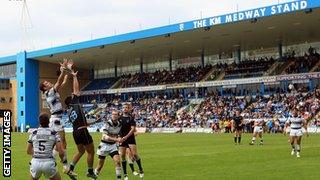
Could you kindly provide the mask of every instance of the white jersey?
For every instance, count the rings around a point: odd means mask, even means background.
[[[289,117],[287,121],[287,123],[291,124],[290,125],[290,129],[301,129],[304,122],[304,121],[301,117],[297,116],[299,117]]]
[[[263,126],[263,124],[264,120],[262,119],[258,119],[260,118],[254,120],[254,125],[257,126]]]
[[[60,96],[58,92],[53,88],[55,87],[52,87],[52,88],[48,90],[44,93],[46,100],[46,102],[50,110],[51,114],[53,114],[63,110],[62,105],[62,103],[60,101]]]
[[[53,160],[53,149],[56,143],[56,142],[60,142],[60,137],[57,132],[49,128],[41,128],[41,127],[36,130],[34,130],[32,134],[30,134],[28,141],[28,143],[32,143],[34,150],[33,158],[44,159],[48,159],[52,158]]]
[[[262,128],[264,120],[262,119],[255,119],[254,122],[254,128],[253,132],[256,133],[262,133],[263,131],[263,126]]]
[[[121,124],[122,123],[118,122],[116,124],[111,121],[113,120],[108,120],[103,127],[103,129],[102,130],[104,135],[108,135],[115,136],[119,135],[121,128]]]

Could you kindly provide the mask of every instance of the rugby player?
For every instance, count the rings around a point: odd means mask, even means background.
[[[253,145],[254,145],[254,144],[256,140],[257,136],[259,136],[260,140],[260,141],[259,145],[263,145],[263,128],[264,120],[262,118],[262,114],[260,114],[258,118],[254,120],[254,123],[253,128],[254,128],[253,132],[252,141],[248,144]]]
[[[244,125],[243,121],[243,117],[240,115],[240,111],[238,108],[235,113],[235,116],[233,117],[232,124],[232,128],[235,134],[234,137],[234,143],[237,144],[237,143],[240,144],[241,142],[241,136],[243,129],[243,125]]]
[[[53,149],[55,145],[55,147],[60,156],[62,161],[64,156],[63,157],[64,152],[60,138],[59,134],[55,131],[49,127],[49,115],[45,113],[41,113],[39,117],[39,121],[40,127],[33,131],[30,135],[28,140],[27,149],[27,154],[32,155],[32,159],[30,163],[30,180],[38,180],[43,174],[47,179],[56,180],[60,180],[61,177],[57,169],[55,160],[53,154]]]
[[[284,133],[286,130],[290,125],[290,143],[292,148],[291,155],[297,154],[296,155],[296,157],[300,157],[301,145],[301,141],[303,133],[302,128],[302,127],[305,129],[307,137],[309,136],[307,129],[307,123],[304,119],[299,116],[298,109],[295,108],[291,110],[291,115],[286,122]]]
[[[120,156],[118,150],[118,146],[117,141],[118,143],[121,139],[119,136],[120,128],[121,130],[121,125],[119,121],[118,122],[119,117],[119,113],[117,110],[113,110],[111,120],[107,120],[103,128],[103,133],[100,144],[99,145],[97,151],[97,153],[99,160],[98,166],[96,167],[95,172],[96,175],[99,175],[104,164],[106,156],[109,155],[113,160],[115,164],[115,170],[116,176],[118,180],[121,180],[121,171]]]
[[[49,127],[53,129],[55,131],[59,133],[61,139],[62,147],[64,152],[63,155],[64,157],[62,161],[64,170],[64,173],[66,173],[69,175],[75,175],[69,168],[67,158],[67,153],[66,149],[67,145],[66,141],[64,128],[62,123],[61,121],[63,113],[63,109],[60,96],[59,91],[66,83],[68,78],[67,72],[66,70],[69,65],[70,68],[73,64],[73,62],[65,59],[64,60],[60,65],[60,74],[56,83],[54,84],[48,81],[44,81],[40,83],[39,88],[42,92],[45,97],[46,102],[50,110],[51,115]],[[56,154],[55,150],[54,149],[54,154]]]
[[[133,156],[134,161],[138,164],[140,178],[144,178],[144,172],[141,164],[141,160],[138,154],[137,149],[135,137],[135,135],[134,135],[136,123],[133,117],[130,112],[130,108],[131,108],[130,104],[124,104],[123,107],[123,112],[121,116],[120,117],[121,126],[120,134],[121,138],[120,142],[120,146],[119,148],[122,162],[122,166],[125,180],[128,179],[126,165],[127,165],[126,158],[126,148],[130,148],[131,151]]]
[[[75,168],[76,163],[77,163],[85,152],[87,152],[87,164],[88,168],[87,173],[87,177],[90,177],[96,179],[97,177],[94,172],[93,170],[94,156],[94,147],[93,140],[89,132],[88,131],[87,126],[88,126],[96,122],[88,123],[84,113],[81,106],[79,98],[80,94],[79,81],[78,83],[77,74],[79,72],[75,72],[72,70],[71,74],[73,78],[73,91],[71,95],[65,99],[65,103],[68,109],[67,111],[68,113],[69,120],[72,124],[73,128],[73,137],[78,151],[73,157],[72,163],[70,163],[70,169],[73,171]]]

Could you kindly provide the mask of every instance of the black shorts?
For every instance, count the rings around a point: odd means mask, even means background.
[[[76,144],[77,145],[81,144],[83,145],[87,145],[93,143],[93,140],[90,134],[87,129],[88,128],[84,128],[79,130],[74,130],[73,133],[73,137]]]
[[[129,145],[133,145],[131,144],[135,145],[136,143],[135,136],[133,135],[131,135],[127,140],[120,144],[120,147],[125,147],[129,148]]]
[[[242,131],[243,130],[243,126],[236,126],[235,130],[238,131]]]

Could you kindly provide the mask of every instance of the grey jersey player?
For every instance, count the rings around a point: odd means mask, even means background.
[[[302,128],[304,128],[307,136],[308,138],[307,123],[299,114],[299,109],[295,108],[291,110],[291,115],[288,119],[286,123],[284,133],[286,132],[286,129],[289,125],[290,127],[290,143],[292,148],[291,155],[295,155],[295,153],[297,157],[300,157],[301,143],[303,133]]]
[[[40,83],[39,88],[42,92],[46,100],[46,103],[48,106],[51,114],[50,119],[49,127],[53,129],[55,131],[59,133],[61,140],[62,146],[64,150],[64,160],[62,161],[64,170],[64,173],[70,173],[68,164],[67,159],[65,133],[63,125],[61,121],[63,113],[63,110],[61,100],[59,93],[59,91],[64,85],[67,81],[68,75],[67,77],[66,70],[65,70],[67,66],[72,66],[73,64],[71,61],[65,60],[60,64],[60,70],[61,72],[58,78],[56,83],[54,84],[48,81],[44,81]],[[56,151],[53,152],[56,153]]]
[[[95,170],[95,172],[98,176],[104,164],[106,156],[108,155],[112,158],[114,162],[116,167],[115,168],[116,175],[119,180],[121,179],[121,171],[120,158],[118,150],[118,145],[117,143],[122,139],[119,137],[119,133],[121,128],[121,123],[118,121],[119,117],[119,113],[117,110],[113,110],[111,120],[107,120],[103,128],[101,142],[98,147],[97,152],[98,158],[99,156],[99,161],[98,165]]]
[[[40,114],[39,119],[40,127],[37,129],[29,136],[27,148],[27,154],[32,155],[32,159],[30,163],[30,178],[35,180],[40,178],[42,174],[48,179],[59,180],[61,179],[60,175],[56,167],[55,160],[53,156],[53,149],[55,145],[61,159],[63,159],[63,154],[62,143],[61,145],[59,134],[50,128],[49,127],[49,116],[46,114]]]

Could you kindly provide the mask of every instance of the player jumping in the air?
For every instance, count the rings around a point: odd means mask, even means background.
[[[241,142],[241,136],[243,129],[243,125],[244,125],[243,121],[243,117],[240,114],[240,110],[237,109],[234,118],[233,116],[232,124],[232,128],[235,133],[234,138],[234,143],[237,144],[237,143],[240,144]]]
[[[121,156],[122,162],[122,166],[124,175],[124,179],[126,180],[128,179],[126,165],[127,164],[126,159],[126,149],[129,147],[133,155],[134,159],[134,160],[137,164],[139,168],[139,173],[141,178],[143,178],[144,174],[143,169],[141,164],[141,160],[138,154],[136,144],[135,135],[134,135],[136,123],[133,117],[130,113],[130,108],[131,108],[130,104],[124,104],[123,107],[123,112],[121,117],[120,118],[121,123],[122,127],[120,133],[121,138],[122,136],[120,143],[120,148],[119,148]]]
[[[40,127],[32,132],[33,133],[29,136],[27,148],[27,154],[32,155],[32,159],[30,163],[30,179],[35,180],[39,179],[43,175],[47,178],[53,180],[60,180],[61,178],[60,174],[56,167],[56,163],[53,154],[53,149],[55,145],[56,149],[60,156],[61,160],[63,160],[63,156],[64,152],[62,147],[62,143],[60,141],[60,137],[58,133],[49,127],[49,114],[41,114],[39,117],[39,121]]]
[[[259,118],[255,119],[254,122],[254,127],[253,125],[254,129],[253,132],[252,141],[248,144],[253,145],[254,145],[254,144],[256,140],[257,136],[259,136],[260,140],[260,141],[259,145],[263,145],[263,128],[264,120],[263,120],[261,115],[260,114]]]
[[[101,142],[98,147],[97,152],[97,153],[99,160],[98,166],[96,167],[95,172],[96,175],[100,175],[99,174],[104,164],[106,156],[109,155],[113,160],[115,164],[115,170],[116,176],[118,180],[121,180],[121,170],[120,155],[119,155],[117,142],[118,142],[122,139],[119,137],[119,133],[121,128],[121,123],[118,121],[119,117],[119,113],[116,109],[112,111],[112,116],[111,120],[106,121],[104,126],[103,129],[103,135],[101,139]]]
[[[291,155],[297,154],[296,155],[296,157],[300,157],[301,145],[301,141],[303,133],[302,128],[302,127],[305,129],[307,137],[308,137],[307,124],[305,120],[299,116],[298,111],[295,107],[291,112],[291,115],[286,122],[286,124],[284,132],[286,132],[286,129],[289,125],[290,127],[290,143],[292,148]]]
[[[72,70],[71,74],[73,77],[73,94],[65,99],[65,104],[66,104],[68,108],[68,112],[69,120],[72,124],[73,128],[73,136],[75,143],[77,146],[78,152],[73,156],[73,160],[71,164],[70,165],[70,169],[73,171],[77,162],[78,162],[84,153],[86,152],[88,153],[87,158],[87,164],[88,168],[87,173],[87,177],[96,178],[97,178],[93,170],[94,156],[94,147],[93,140],[89,132],[88,131],[87,127],[89,124],[82,109],[81,105],[79,102],[80,91],[79,84],[77,77],[77,73],[79,73]]]
[[[67,81],[68,76],[66,72],[67,67],[69,66],[69,67],[73,65],[73,63],[72,62],[65,59],[61,64],[60,62],[60,71],[61,71],[57,81],[54,85],[48,81],[44,81],[40,83],[39,88],[42,92],[45,97],[47,105],[48,105],[51,114],[49,127],[59,133],[61,140],[63,151],[63,159],[62,164],[63,162],[64,173],[68,174],[71,178],[77,175],[71,171],[70,171],[67,160],[67,153],[66,149],[67,145],[66,141],[64,128],[62,123],[61,121],[63,113],[63,109],[60,97],[59,90],[64,86]],[[54,149],[54,154],[56,154],[55,150]]]

